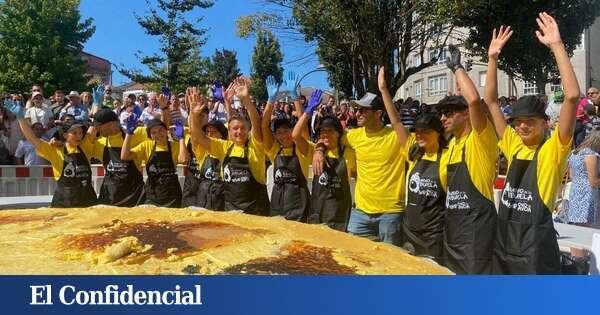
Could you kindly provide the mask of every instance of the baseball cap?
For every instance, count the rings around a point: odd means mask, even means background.
[[[343,133],[343,129],[342,126],[340,122],[336,117],[330,116],[325,116],[320,120],[319,125],[317,130],[317,134],[320,133],[321,129],[326,127],[335,129],[340,135],[340,137]]]
[[[382,110],[384,109],[384,105],[382,100],[378,95],[368,92],[361,99],[357,100],[351,100],[351,105],[374,110]]]
[[[439,120],[438,116],[432,113],[423,113],[417,117],[412,128],[411,127],[411,132],[414,132],[417,128],[422,129],[431,129],[441,134],[444,134],[444,129],[440,119]]]
[[[117,114],[113,111],[109,109],[105,108],[104,108],[100,110],[94,115],[94,126],[97,126],[106,123],[114,121],[119,121]]]
[[[449,108],[460,109],[460,110],[468,108],[468,104],[463,96],[446,96],[435,105],[434,105],[436,109],[447,108]]]
[[[150,133],[152,128],[159,126],[163,126],[166,130],[167,128],[166,126],[161,120],[157,119],[152,119],[151,121],[150,119],[146,125],[146,129],[148,138],[150,138]]]
[[[64,124],[62,127],[62,132],[63,134],[69,132],[70,132],[78,128],[82,128],[85,127],[81,124],[77,123],[72,123],[74,124]]]
[[[539,117],[545,119],[549,119],[545,112],[546,108],[546,104],[541,100],[541,98],[535,95],[527,95],[529,96],[524,96],[518,99],[515,105],[512,106],[512,118],[525,117]]]

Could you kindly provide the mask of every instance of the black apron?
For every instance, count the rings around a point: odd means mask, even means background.
[[[172,159],[171,145],[168,141],[168,151],[156,152],[156,142],[146,164],[147,180],[145,185],[146,199],[146,203],[158,206],[165,207],[177,208],[181,207],[182,192],[175,166]]]
[[[271,216],[282,216],[289,220],[293,220],[302,222],[306,222],[306,217],[308,214],[308,210],[310,203],[310,196],[307,185],[307,181],[302,171],[300,163],[296,153],[294,144],[292,156],[281,156],[282,147],[278,152],[275,159],[273,168],[274,180],[274,184],[271,196]]]
[[[449,269],[458,274],[490,274],[492,270],[492,260],[497,214],[494,203],[480,193],[472,182],[469,171],[465,162],[465,148],[462,149],[462,162],[447,165],[448,186],[446,202],[446,211],[444,231],[444,263]]]
[[[98,199],[100,204],[128,207],[132,207],[141,203],[144,199],[144,186],[143,177],[133,161],[124,161],[120,159],[121,148],[108,147],[108,137],[107,142],[104,148],[103,155],[103,163],[105,174],[100,190],[99,198]],[[120,133],[124,136],[123,131]]]
[[[188,167],[188,173],[185,178],[183,192],[183,207],[193,206],[200,207],[207,209],[220,211],[224,210],[224,185],[220,175],[220,161],[217,159],[207,154],[201,167],[199,166],[197,158],[192,149],[191,141],[189,141],[187,147],[189,153],[191,158]]]
[[[97,197],[92,184],[91,167],[87,158],[82,152],[81,148],[77,148],[79,152],[71,154],[67,153],[66,146],[63,150],[64,157],[63,170],[59,179],[52,199],[51,206],[55,208],[82,207],[89,207],[97,204]]]
[[[494,254],[494,272],[500,274],[561,274],[560,254],[551,213],[540,196],[537,181],[538,154],[543,142],[536,151],[532,160],[519,160],[515,154],[507,174],[505,187],[503,191],[499,209],[497,231]]]
[[[352,205],[352,200],[346,163],[344,157],[344,146],[339,149],[339,158],[325,157],[328,164],[321,175],[317,177],[313,177],[311,197],[311,206],[308,218],[308,223],[317,224],[325,224],[334,229],[345,232],[346,231]]]
[[[223,164],[223,170],[225,205],[225,210],[242,210],[244,213],[267,216],[270,209],[266,185],[261,184],[257,182],[251,172],[248,159],[248,143],[246,143],[244,151],[244,157],[231,157],[230,155],[233,148],[233,143],[228,149]]]
[[[421,256],[428,256],[434,258],[438,263],[442,264],[443,253],[442,249],[443,241],[444,222],[446,194],[442,188],[439,171],[441,154],[441,149],[437,154],[437,158],[435,162],[421,159],[416,163],[409,175],[407,202],[404,216],[403,225],[404,234],[407,241],[411,243],[414,249],[414,255]]]

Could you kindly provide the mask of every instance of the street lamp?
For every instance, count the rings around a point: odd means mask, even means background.
[[[297,85],[295,88],[297,88],[297,86],[299,86],[301,81],[310,74],[321,71],[326,71],[326,68],[324,64],[319,64],[316,68],[310,71],[305,74],[298,80]]]

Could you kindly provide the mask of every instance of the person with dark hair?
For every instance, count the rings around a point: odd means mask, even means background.
[[[62,147],[52,146],[47,142],[38,138],[25,118],[24,108],[10,101],[4,105],[17,117],[24,136],[35,148],[38,155],[50,162],[57,185],[52,199],[51,206],[56,208],[69,207],[87,207],[97,204],[97,197],[92,184],[90,160],[91,156],[88,148],[80,146],[84,136],[83,125],[79,124],[63,124],[59,133],[66,146]]]
[[[379,70],[378,84],[391,124],[395,131],[402,146],[400,153],[406,156],[408,161],[407,176],[408,180],[407,201],[402,228],[406,242],[405,246],[413,255],[431,257],[439,263],[443,263],[443,235],[446,195],[446,177],[440,175],[445,173],[440,162],[446,151],[447,142],[444,136],[444,131],[441,121],[435,114],[425,113],[416,117],[410,130],[403,125],[395,108],[385,80],[385,70],[382,66]]]
[[[600,223],[600,165],[599,161],[600,157],[600,130],[593,130],[578,148],[574,150],[568,159],[569,168],[572,180],[569,195],[571,197],[568,204],[567,219],[569,223],[582,226],[591,227],[597,227]]]
[[[317,129],[318,142],[323,145],[317,149],[322,150],[327,162],[322,174],[313,176],[311,196],[311,204],[307,219],[309,224],[324,224],[334,229],[346,232],[352,206],[352,199],[350,189],[350,179],[356,172],[356,159],[354,150],[342,144],[342,137],[345,133],[339,120],[335,117],[325,116],[319,121]],[[300,153],[312,157],[316,145],[308,140],[307,124],[316,108],[321,102],[321,90],[315,90],[307,106],[291,134]]]
[[[441,115],[441,120],[446,132],[454,135],[448,145],[448,153],[442,157],[442,178],[447,177],[446,206],[444,229],[444,264],[451,270],[458,274],[488,274],[492,272],[492,259],[496,222],[496,211],[494,203],[493,183],[496,176],[496,163],[498,159],[497,139],[493,125],[488,118],[476,88],[461,64],[460,50],[452,44],[449,48],[450,56],[445,63],[454,74],[462,96],[447,96],[436,105],[437,112]]]
[[[241,100],[249,115],[251,123],[245,115],[235,114],[229,117],[228,127],[229,139],[225,140],[208,137],[203,128],[208,122],[207,104],[206,99],[196,88],[188,88],[188,97],[190,105],[190,131],[193,143],[198,145],[221,161],[223,166],[223,171],[225,206],[225,210],[241,210],[248,214],[263,215],[268,215],[270,207],[266,185],[266,166],[262,143],[261,121],[255,106],[250,100],[249,89],[249,79],[240,77],[235,80],[233,87],[236,95]]]
[[[267,89],[269,93],[269,99],[263,115],[262,126],[263,146],[265,153],[273,164],[273,174],[274,182],[271,195],[270,210],[270,216],[282,216],[289,220],[305,222],[310,204],[310,196],[307,184],[309,166],[312,161],[312,157],[298,150],[292,137],[292,122],[287,118],[274,118],[272,131],[270,125],[274,104],[274,99],[279,91],[279,86],[273,77],[268,77],[267,82]],[[288,90],[292,99],[297,102],[298,98],[296,86],[296,76],[292,73],[288,73]]]
[[[564,101],[561,107],[558,123],[553,133],[548,137],[546,106],[544,99],[536,95],[520,97],[513,107],[513,129],[508,126],[498,104],[497,79],[497,68],[499,55],[512,34],[510,27],[501,26],[498,32],[494,31],[488,52],[489,57],[488,74],[485,89],[485,98],[491,113],[499,140],[498,145],[508,160],[508,168],[505,187],[502,192],[498,213],[497,231],[494,252],[494,272],[500,274],[561,274],[560,255],[552,215],[567,165],[567,157],[572,145],[579,95],[579,86],[568,55],[562,42],[559,28],[554,18],[542,11],[537,18],[539,29],[536,33],[538,40],[550,49],[555,58],[564,90]]]

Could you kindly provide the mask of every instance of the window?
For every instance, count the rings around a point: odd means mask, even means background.
[[[480,72],[479,75],[479,86],[484,88],[485,84],[487,77],[487,73],[485,72]]]
[[[529,82],[523,82],[523,94],[526,95],[534,95],[538,94],[537,85],[536,87],[535,83]]]
[[[422,62],[421,57],[421,55],[419,54],[417,54],[413,56],[413,66],[416,67],[420,66]]]
[[[415,97],[420,98],[422,95],[422,81],[415,81],[414,83],[415,93]]]
[[[447,91],[447,79],[446,75],[441,75],[437,76],[431,77],[428,80],[428,84],[429,96],[433,96],[444,95]]]
[[[429,49],[429,59],[430,61],[434,59],[434,58],[438,58],[436,64],[444,64],[446,60],[447,56],[447,51],[445,50],[444,49],[438,57],[438,50],[436,49]]]

